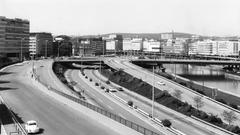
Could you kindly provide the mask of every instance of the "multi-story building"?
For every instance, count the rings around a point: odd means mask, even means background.
[[[63,35],[59,35],[61,36],[57,36],[54,38],[53,47],[53,56],[71,56],[72,54],[72,43],[70,41],[71,38],[69,36]]]
[[[240,46],[240,42],[237,40],[229,40],[231,41],[225,40],[219,40],[215,41],[211,40],[205,40],[203,41],[198,41],[190,44],[189,49],[189,54],[194,54],[211,55],[217,55],[228,56],[230,55],[235,56],[239,55]]]
[[[8,57],[18,57],[21,61],[21,58],[26,57],[28,57],[29,51],[29,22],[30,21],[21,19],[15,18],[17,19],[11,19],[4,17],[0,17],[0,55],[2,55]]]
[[[144,40],[143,43],[143,51],[146,52],[160,52],[160,41],[157,41],[152,39],[150,40]]]
[[[104,40],[100,37],[98,38],[77,38],[72,41],[73,43],[73,54],[74,56],[78,56],[95,55],[104,55],[106,52],[106,41]]]
[[[115,52],[113,53],[120,52],[123,50],[123,40],[122,35],[110,34],[112,35],[107,36],[109,37],[105,37],[102,39],[106,40],[106,52],[108,53]]]
[[[54,55],[53,54],[53,48],[52,44],[53,42],[53,38],[51,33],[39,32],[37,33],[30,33],[30,44],[29,49],[31,56],[34,56],[38,57],[42,56],[46,57]]]
[[[131,45],[131,38],[124,38],[123,41],[123,51],[125,51],[132,50]]]

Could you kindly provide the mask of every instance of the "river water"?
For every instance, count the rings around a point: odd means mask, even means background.
[[[225,77],[224,74],[225,74],[222,69],[222,66],[199,66],[193,65],[175,64],[166,64],[162,65],[166,68],[166,72],[171,72],[175,74],[175,70],[176,72],[176,74],[183,77],[194,81],[206,86],[209,86],[213,88],[217,88],[223,91],[225,91],[231,93],[236,94],[240,96],[240,81],[238,80],[230,79]]]

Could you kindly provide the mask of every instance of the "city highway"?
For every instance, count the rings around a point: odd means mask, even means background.
[[[131,109],[127,107],[123,107],[122,105],[112,101],[112,99],[105,95],[106,93],[102,91],[99,94],[100,89],[95,86],[93,82],[91,83],[90,84],[89,80],[84,78],[84,76],[79,76],[79,70],[72,70],[74,71],[78,71],[77,73],[70,70],[68,70],[65,74],[65,75],[70,81],[74,81],[77,82],[76,88],[77,87],[80,89],[84,88],[84,95],[85,97],[87,92],[88,96],[87,101],[92,100],[89,102],[91,102],[98,106],[122,117],[126,119],[136,123],[140,125],[157,133],[161,133],[157,126],[154,127],[149,121],[143,120],[138,117],[133,113],[131,113]],[[42,61],[39,65],[37,70],[37,74],[40,75],[40,80],[41,80],[46,84],[56,89],[61,89],[61,91],[65,92],[69,92],[68,87],[66,90],[65,87],[67,86],[62,86],[63,84],[57,79],[52,70],[52,61]],[[168,132],[167,130],[167,134],[172,134]],[[166,130],[162,131],[165,132],[165,131]]]
[[[95,82],[101,82],[97,80],[93,78],[92,77],[93,81],[91,82],[90,83],[89,79],[83,78],[85,77],[80,74],[80,70],[69,70],[68,75],[69,75],[69,79],[72,80],[76,81],[79,84],[81,84],[81,89],[82,87],[85,91],[85,93],[89,93],[89,95],[95,99],[98,103],[101,106],[107,110],[124,118],[140,125],[157,133],[161,132],[169,134],[172,134],[169,132],[161,129],[150,121],[144,117],[143,117],[125,105],[124,105],[115,99],[113,98],[107,93],[99,87],[94,86]],[[89,70],[84,70],[84,72],[88,75]]]
[[[186,117],[184,118],[177,115],[179,114],[170,109],[166,110],[167,109],[163,109],[164,107],[160,105],[160,108],[159,106],[157,110],[156,107],[154,111],[154,116],[159,118],[160,119],[168,119],[172,121],[173,126],[182,132],[188,135],[210,135],[217,134],[217,133],[222,135],[226,133],[222,132],[221,131],[211,127],[208,127],[212,130],[209,130],[207,129],[205,124],[197,124],[190,120]],[[136,105],[143,110],[148,113],[151,114],[151,105],[145,103],[130,95],[135,93],[133,92],[130,94],[129,90],[128,90],[124,88],[123,87],[124,91],[119,91],[114,93],[114,94],[123,99],[127,101],[131,100]],[[121,87],[118,85],[113,83],[109,84],[107,84],[105,83],[107,79],[103,76],[96,70],[92,70],[87,72],[87,74],[92,78],[103,81],[101,83],[105,86],[109,88],[114,87]],[[144,100],[149,100],[147,99],[141,99]],[[157,106],[156,103],[155,106]]]
[[[4,100],[19,117],[25,122],[29,120],[36,120],[39,124],[39,126],[42,130],[42,134],[53,135],[75,135],[79,134],[84,135],[90,135],[94,134],[103,135],[111,135],[115,134],[120,135],[120,133],[113,130],[107,126],[102,125],[98,122],[88,117],[83,113],[77,111],[69,106],[59,102],[38,89],[33,83],[30,79],[30,77],[28,74],[32,67],[32,64],[27,63],[21,65],[10,67],[2,71],[8,73],[0,76],[0,81],[8,81],[10,82],[0,84],[0,87],[4,87],[6,89],[1,90],[0,93]],[[35,64],[38,65],[38,63]]]
[[[146,82],[152,85],[155,83],[155,87],[161,90],[166,90],[170,93],[174,92],[177,89],[183,92],[181,100],[184,102],[186,102],[185,101],[194,106],[194,103],[193,98],[198,95],[194,93],[179,85],[160,76],[155,74],[155,78],[153,74],[147,70],[133,64],[132,64],[125,59],[116,58],[112,58],[110,59],[105,60],[105,63],[107,63],[111,66],[120,69],[118,68],[122,68],[123,70],[131,75],[141,79]],[[221,117],[223,121],[223,118],[221,114],[225,110],[231,111],[229,109],[221,105],[211,101],[209,99],[205,98],[203,98],[204,106],[201,108],[200,109],[208,113],[211,113],[220,117]],[[240,119],[239,119],[233,124],[240,126]],[[166,84],[165,86],[159,85],[156,82],[163,82]],[[240,114],[236,112],[237,117],[240,118]]]

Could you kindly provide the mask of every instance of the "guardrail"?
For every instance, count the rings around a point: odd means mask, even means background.
[[[50,87],[39,80],[37,80],[49,90],[50,90],[64,97],[69,99],[86,107],[97,112],[110,118],[126,126],[135,130],[136,131],[141,133],[145,135],[165,135],[161,133],[162,134],[156,133],[139,125],[135,123],[125,119],[117,115],[107,111],[101,108],[86,102],[82,100],[67,94],[57,90],[51,87]]]
[[[1,103],[5,105],[7,109],[7,110],[11,116],[12,120],[14,123],[15,129],[16,127],[16,132],[10,132],[10,135],[13,133],[17,133],[23,135],[28,135],[28,134],[25,129],[25,128],[22,127],[22,126],[18,121],[16,117],[11,110],[10,108],[9,110],[9,107],[2,97],[0,96]]]
[[[238,135],[222,128],[207,122],[198,118],[194,116],[191,116],[192,118],[197,120],[203,123],[216,128],[231,135]]]
[[[176,82],[169,79],[165,78],[164,77],[165,81],[167,79],[167,81],[169,81],[179,86],[180,87],[181,87],[191,92],[196,94],[197,95],[205,98],[211,101],[223,106],[229,109],[238,113],[240,113],[240,110],[238,110],[227,105],[220,102],[209,97],[199,93],[191,89]],[[159,75],[158,75],[157,76],[161,78],[163,77]],[[173,76],[172,73],[171,76]]]
[[[178,86],[183,88],[197,95],[205,98],[209,100],[225,107],[240,114],[240,110],[238,110],[227,105],[217,101],[211,98],[201,94],[193,90],[178,83],[174,81],[161,76],[161,75],[156,74],[156,76],[160,77],[160,78],[168,81],[176,85],[178,85]],[[139,69],[140,67],[141,69],[146,71],[147,70],[143,68],[139,66],[138,65]],[[137,66],[136,64],[135,66]]]

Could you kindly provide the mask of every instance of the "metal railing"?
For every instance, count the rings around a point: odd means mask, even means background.
[[[86,102],[80,99],[67,94],[55,89],[51,87],[50,87],[39,80],[37,80],[49,90],[50,90],[64,97],[69,99],[86,107],[92,110],[108,117],[132,129],[145,135],[165,135],[162,133],[160,134],[145,128],[145,127],[139,125],[135,123],[125,119],[117,115],[107,111],[101,108]]]
[[[9,114],[11,115],[11,118],[13,122],[14,126],[16,129],[16,131],[13,131],[9,132],[9,135],[14,134],[12,133],[17,134],[15,133],[22,135],[28,135],[28,134],[25,129],[18,121],[16,117],[12,111],[9,107],[5,101],[4,103],[4,99],[0,96],[0,99],[1,103],[5,105]]]

